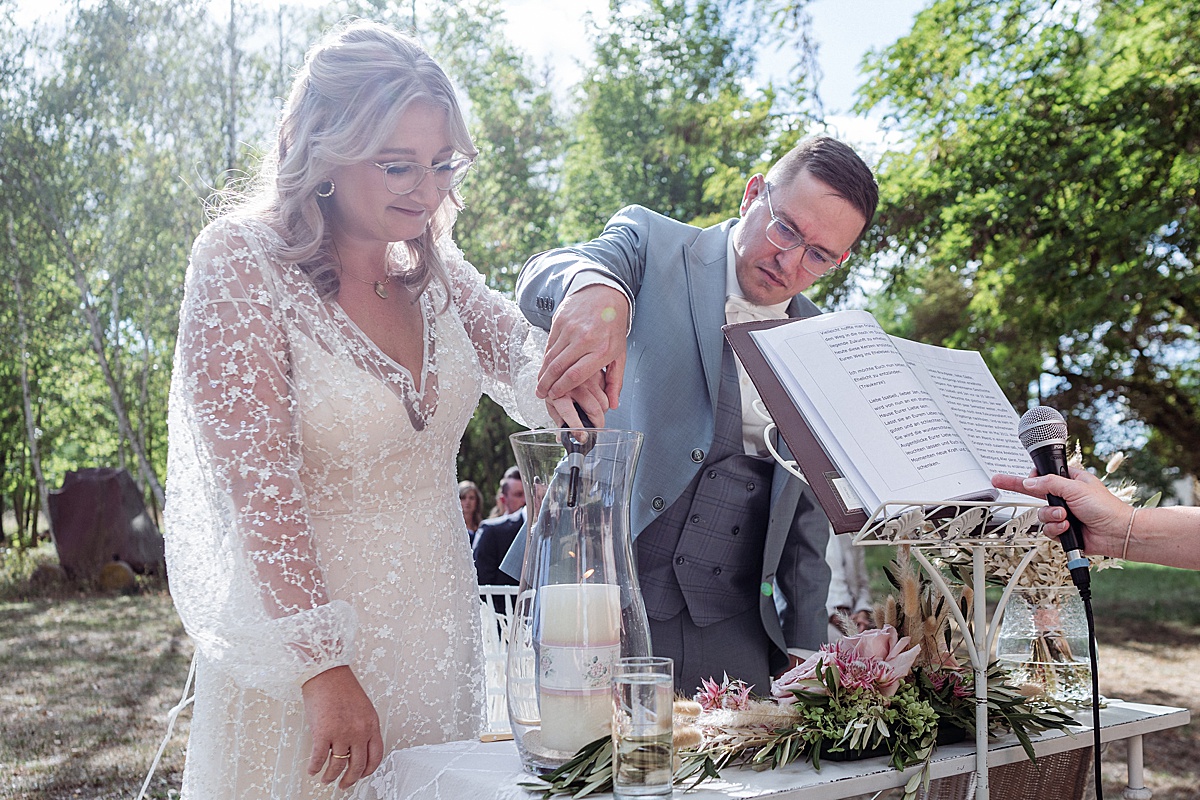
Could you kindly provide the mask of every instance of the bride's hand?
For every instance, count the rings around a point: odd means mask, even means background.
[[[307,771],[309,775],[320,775],[320,781],[328,785],[341,776],[340,789],[347,789],[360,779],[374,773],[384,757],[378,716],[370,700],[348,666],[340,666],[322,672],[305,682],[302,687],[306,720],[313,738],[313,747]]]
[[[608,409],[608,399],[602,387],[602,375],[598,374],[574,389],[566,396],[547,398],[545,402],[548,410],[557,425],[568,428],[584,428],[577,409],[582,410],[588,417],[592,427],[599,428],[604,426],[605,413]]]

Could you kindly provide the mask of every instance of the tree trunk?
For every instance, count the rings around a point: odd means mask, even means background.
[[[81,308],[88,323],[93,349],[103,376],[109,389],[114,411],[118,422],[120,435],[134,451],[142,478],[151,489],[160,506],[164,503],[164,492],[133,431],[117,381],[109,364],[104,347],[104,331],[91,299],[92,296],[83,267],[66,234],[57,213],[46,201],[48,194],[38,174],[34,171],[29,174],[35,190],[36,202],[44,216],[43,222],[49,234],[59,243],[72,270],[75,282],[81,294]]]
[[[232,177],[237,161],[237,76],[240,58],[237,48],[236,33],[236,0],[230,0],[230,17],[227,38],[229,56],[228,95],[228,105],[226,123],[227,144],[226,165],[226,178]]]
[[[46,484],[41,466],[33,407],[28,375],[28,332],[24,309],[23,291],[21,286],[20,275],[22,271],[20,259],[15,257],[18,250],[10,219],[7,233],[17,271],[10,277],[16,303],[19,337],[20,374],[26,435],[39,501],[39,509],[48,509]],[[35,510],[32,523],[33,535],[30,542],[36,544],[37,509]],[[53,529],[50,535],[53,541]]]
[[[149,379],[152,367],[152,356],[150,344],[152,338],[148,332],[150,327],[149,318],[149,309],[146,309],[147,315],[143,328],[143,361],[141,373],[139,405],[138,412],[141,423],[139,427],[139,445],[149,458],[153,451],[150,437],[155,429],[151,421],[149,386]],[[155,497],[151,495],[149,505],[152,516],[157,523],[161,524],[160,508]],[[143,486],[142,493],[145,494]]]

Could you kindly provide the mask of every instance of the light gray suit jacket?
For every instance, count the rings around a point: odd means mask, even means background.
[[[631,506],[631,528],[635,537],[678,498],[696,474],[712,442],[724,342],[727,237],[736,219],[704,230],[678,222],[639,206],[628,206],[614,215],[599,238],[575,247],[552,250],[532,257],[519,275],[516,298],[530,322],[549,330],[553,314],[575,275],[594,270],[620,283],[634,300],[633,321],[627,344],[627,362],[619,407],[606,415],[606,426],[642,431],[645,437],[635,476]],[[829,524],[810,489],[776,465],[772,482],[771,507],[763,563],[760,604],[765,629],[779,648],[797,647],[813,649],[826,640],[829,569],[824,557]],[[790,317],[808,317],[821,312],[809,299],[797,295],[787,308]],[[523,540],[519,537],[503,568],[519,570]]]

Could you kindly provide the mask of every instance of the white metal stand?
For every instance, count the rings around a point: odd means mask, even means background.
[[[987,668],[996,642],[1004,609],[1021,575],[1035,555],[1034,546],[1041,530],[1036,511],[1042,504],[1035,502],[1015,502],[935,501],[917,500],[913,501],[886,501],[877,508],[853,540],[856,545],[910,545],[912,554],[945,599],[969,652],[975,680],[976,724],[976,800],[989,800]],[[949,546],[968,549],[972,557],[972,620],[967,622],[940,570],[933,565],[922,550],[943,549]],[[1028,551],[1007,582],[990,622],[986,618],[986,583],[985,556],[988,548],[1022,548]],[[773,422],[765,428],[765,440],[774,459],[793,475],[807,482],[794,460],[785,459],[771,444]]]
[[[1022,573],[1035,555],[1033,547],[1041,528],[1036,516],[1038,503],[966,502],[889,501],[881,505],[855,537],[855,545],[910,545],[912,554],[945,599],[969,653],[975,679],[976,725],[976,800],[988,800],[990,792],[987,761],[988,745],[987,670],[996,641],[1004,609]],[[923,551],[948,546],[969,549],[972,559],[972,621],[966,619],[941,571],[931,563]],[[1008,581],[990,622],[986,618],[986,551],[990,548],[1026,548],[1027,552]]]

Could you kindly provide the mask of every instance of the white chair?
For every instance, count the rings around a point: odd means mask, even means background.
[[[512,616],[518,587],[505,585],[480,585],[479,589],[481,625],[485,660],[486,694],[486,733],[507,733],[510,729],[508,718],[506,692],[506,663],[509,634],[509,622]],[[497,610],[496,605],[501,605],[503,612]]]

